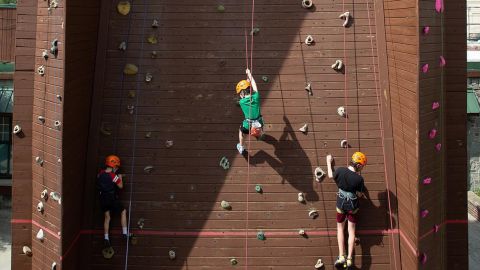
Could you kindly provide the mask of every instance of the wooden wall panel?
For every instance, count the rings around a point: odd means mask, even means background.
[[[0,61],[15,62],[15,33],[17,17],[16,13],[16,9],[10,9],[0,8]]]

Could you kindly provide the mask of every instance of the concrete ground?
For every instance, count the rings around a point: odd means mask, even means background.
[[[11,270],[11,227],[10,223],[11,217],[11,197],[0,196],[0,263],[0,270]]]

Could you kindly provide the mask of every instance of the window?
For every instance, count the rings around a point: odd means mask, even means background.
[[[0,8],[16,8],[17,2],[17,0],[0,0]]]
[[[12,160],[11,155],[12,127],[12,120],[13,98],[13,80],[0,80],[0,179],[11,179]]]

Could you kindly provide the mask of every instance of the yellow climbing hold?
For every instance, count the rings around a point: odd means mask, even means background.
[[[155,44],[157,43],[157,39],[154,35],[150,35],[147,39],[147,41],[151,44]]]
[[[129,14],[130,10],[131,10],[131,6],[129,1],[120,1],[117,5],[117,9],[120,14],[125,15]]]
[[[130,75],[134,75],[138,73],[138,67],[136,65],[132,64],[126,64],[123,72],[125,73],[123,74]]]

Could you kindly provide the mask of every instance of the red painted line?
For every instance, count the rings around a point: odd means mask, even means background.
[[[73,248],[76,243],[79,239],[81,235],[81,232],[79,232],[74,239],[66,251],[63,256],[60,257],[60,261],[62,261],[66,258],[69,253]]]
[[[43,226],[36,221],[32,220],[20,219],[11,219],[11,223],[14,224],[32,224],[36,226],[49,234],[55,238],[59,240],[62,238],[56,233],[47,228],[48,227]]]
[[[452,224],[468,224],[468,220],[447,220],[437,226],[439,226],[439,229],[445,225]],[[430,235],[435,233],[434,227],[421,236],[420,235],[419,240],[421,240]]]

